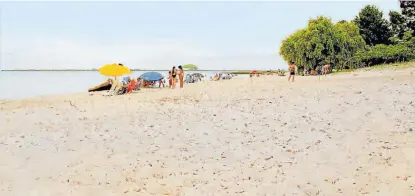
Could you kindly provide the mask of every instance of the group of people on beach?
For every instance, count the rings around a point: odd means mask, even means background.
[[[180,64],[178,67],[174,66],[172,67],[171,71],[168,72],[168,78],[167,78],[169,82],[169,88],[174,89],[176,88],[177,83],[179,83],[180,88],[183,88],[184,86],[184,70],[182,66]],[[164,89],[165,85],[165,78],[163,78],[158,81],[143,81],[143,86],[146,87],[150,87],[156,85],[156,82],[158,82],[159,86],[159,88],[163,87]]]
[[[291,62],[288,69],[290,73],[288,79],[288,81],[294,82],[295,75],[297,71],[297,67],[294,62]],[[329,72],[331,67],[331,64],[330,63],[326,63],[326,64],[322,66],[322,72],[321,70],[322,75],[326,76]]]
[[[108,95],[118,95],[131,93],[135,91],[137,91],[141,89],[141,87],[150,87],[156,85],[156,82],[158,82],[160,88],[165,87],[164,78],[163,78],[158,81],[148,81],[142,80],[139,76],[137,79],[126,76],[120,83],[117,79],[113,79],[111,78],[105,83],[107,84],[111,86],[111,87],[108,91]],[[178,66],[178,69],[174,66],[170,72],[169,70],[169,77],[168,75],[169,84],[169,88],[173,89],[176,88],[176,84],[179,83],[181,89],[182,88],[184,87],[184,71],[182,67],[183,66]]]
[[[162,78],[158,81],[145,81],[138,77],[137,79],[128,77],[124,77],[121,83],[116,79],[110,79],[105,83],[102,84],[100,88],[110,88],[107,92],[111,95],[118,94],[116,95],[130,93],[134,91],[140,90],[141,87],[150,87],[156,85],[156,82],[158,82],[160,87],[165,85],[164,78]],[[185,74],[182,66],[180,64],[177,69],[174,65],[171,70],[168,74],[169,88],[174,89],[176,88],[177,83],[179,83],[179,87],[182,88],[184,87],[185,77],[184,79]],[[289,73],[288,82],[294,82],[295,76],[297,71],[297,67],[294,62],[290,62],[288,69]],[[224,74],[220,73],[215,75],[211,80],[228,79],[232,78],[233,74],[222,75]],[[329,73],[331,66],[328,62],[327,64],[323,65],[321,72],[325,77]],[[89,90],[90,92],[95,91],[99,91],[96,89],[94,90]],[[255,74],[251,73],[251,77]],[[258,77],[260,73],[256,73]]]
[[[118,95],[131,93],[131,92],[139,90],[142,85],[142,83],[143,81],[139,78],[138,77],[136,81],[134,78],[126,77],[120,83],[117,79],[113,79],[111,78],[105,83],[109,84],[110,88],[107,95]]]
[[[154,87],[158,83],[159,88],[165,87],[165,77],[160,78],[155,81],[148,81],[139,77],[135,78],[129,76],[125,76],[120,82],[117,77],[108,79],[107,81],[97,86],[88,89],[88,92],[107,91],[107,95],[116,95],[127,94],[141,89],[141,87]],[[179,83],[181,89],[184,87],[184,71],[182,66],[180,65],[177,70],[174,65],[168,76],[169,84],[169,88],[173,89],[176,88],[176,84]],[[118,64],[119,66],[123,66],[122,64]]]
[[[179,65],[177,70],[175,66],[174,65],[171,71],[169,71],[169,77],[168,75],[169,84],[169,88],[173,89],[177,87],[176,86],[177,82],[179,82],[180,88],[183,88],[184,84],[184,71],[182,66],[180,65]]]
[[[228,80],[232,79],[235,75],[230,73],[218,73],[216,74],[212,77],[211,78],[212,81],[224,80]]]

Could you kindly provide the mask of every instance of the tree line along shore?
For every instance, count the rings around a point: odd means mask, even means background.
[[[294,62],[297,66],[300,72],[304,70],[320,70],[321,66],[328,63],[332,65],[335,70],[353,69],[383,64],[406,62],[415,60],[415,1],[400,1],[396,2],[400,4],[400,12],[396,11],[389,11],[389,19],[384,19],[383,12],[373,5],[367,5],[355,16],[354,20],[350,21],[343,20],[334,24],[329,17],[322,16],[309,20],[308,26],[302,29],[298,30],[282,41],[280,49],[280,55],[288,62]]]
[[[4,71],[7,72],[18,71],[98,71],[98,69],[4,69],[0,71]],[[248,74],[252,71],[250,70],[204,70],[206,69],[201,70],[197,69],[198,70],[186,70],[189,71],[211,71],[224,72],[237,73],[235,72],[242,73],[246,73]],[[169,71],[171,70],[163,69],[131,69],[131,71]]]

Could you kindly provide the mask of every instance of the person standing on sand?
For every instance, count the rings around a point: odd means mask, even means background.
[[[330,69],[331,65],[328,63],[329,64],[325,64],[323,67],[323,75],[326,76]]]
[[[172,89],[174,89],[176,85],[176,83],[177,77],[176,79],[177,74],[177,70],[175,66],[174,65],[171,72],[172,78]]]
[[[164,89],[165,86],[164,82],[164,78],[163,78],[158,81],[159,85],[159,87],[160,89],[162,85]]]
[[[184,71],[181,65],[179,67],[178,65],[179,71],[179,76],[180,88],[183,88],[184,82]]]
[[[169,88],[172,88],[172,73],[170,70],[169,73],[168,77],[169,83]]]
[[[291,62],[289,66],[289,72],[290,72],[288,80],[289,82],[292,77],[291,83],[292,82],[294,82],[295,73],[296,65],[295,66],[294,62]]]

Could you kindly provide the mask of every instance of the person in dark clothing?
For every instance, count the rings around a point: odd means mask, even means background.
[[[176,86],[177,78],[177,70],[175,66],[173,66],[171,74],[172,74],[172,88],[173,90]]]

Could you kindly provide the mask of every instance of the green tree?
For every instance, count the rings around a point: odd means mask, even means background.
[[[383,13],[376,6],[372,5],[368,5],[363,8],[355,18],[354,21],[360,29],[360,33],[364,39],[367,44],[373,46],[377,44],[390,44],[389,38],[392,36],[392,32],[389,27],[389,22],[383,18]]]
[[[354,68],[360,64],[359,60],[354,57],[357,52],[365,47],[365,42],[359,32],[357,25],[352,22],[347,22],[339,21],[335,26],[336,35],[335,36],[335,59],[334,63],[335,63],[337,69]]]
[[[403,41],[402,44],[403,44],[412,50],[412,51],[415,55],[415,39],[414,32],[410,31],[409,31],[405,32],[405,33],[403,37]]]
[[[401,10],[402,8],[402,13],[407,16],[410,17],[415,17],[415,1],[403,0],[399,0],[400,6]]]
[[[306,60],[306,56],[304,52],[299,49],[299,44],[302,35],[304,34],[305,30],[302,29],[297,31],[290,35],[287,39],[283,40],[280,49],[280,54],[286,62],[294,62],[299,65],[297,66],[304,65]]]
[[[389,18],[391,26],[391,29],[394,35],[394,37],[400,40],[402,39],[406,31],[410,30],[409,29],[407,25],[407,20],[405,16],[396,11],[390,11],[389,14]]]
[[[326,63],[332,63],[340,69],[352,66],[356,64],[353,58],[356,52],[365,46],[365,42],[359,32],[359,28],[354,23],[345,21],[341,21],[335,25],[332,22],[328,17],[320,17],[310,20],[307,27],[297,31],[281,42],[280,55],[288,62],[292,61],[296,63],[300,70],[307,69],[315,69]]]
[[[404,35],[401,42],[394,45],[389,45],[379,44],[372,47],[368,47],[364,49],[357,52],[355,58],[362,62],[367,66],[385,63],[402,62],[415,59],[415,38],[412,31],[407,31]]]
[[[183,69],[193,70],[197,70],[198,68],[196,65],[192,64],[185,64],[187,65],[183,65]]]
[[[402,13],[406,18],[407,22],[407,27],[412,30],[413,35],[415,35],[415,1],[401,0],[399,0],[400,6]]]

